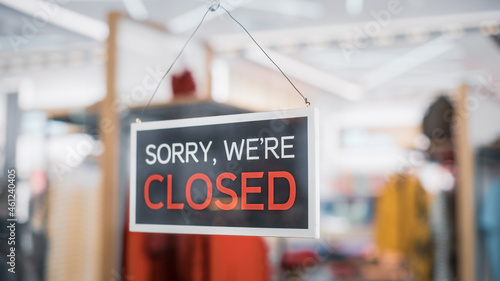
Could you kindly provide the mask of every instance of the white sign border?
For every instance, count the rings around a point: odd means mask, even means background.
[[[225,235],[305,238],[319,238],[320,232],[319,215],[320,211],[319,200],[319,139],[318,110],[315,108],[305,108],[303,109],[239,114],[208,117],[194,118],[138,123],[131,124],[130,176],[129,211],[129,231],[134,232],[167,233]],[[136,176],[137,132],[146,130],[165,129],[206,125],[238,123],[251,121],[276,120],[296,117],[307,117],[308,139],[308,229],[279,228],[263,228],[206,226],[151,224],[140,224],[136,223]]]

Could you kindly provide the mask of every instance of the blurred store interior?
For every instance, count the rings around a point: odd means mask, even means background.
[[[145,109],[158,82],[214,1],[190,0],[0,0],[0,262],[0,280],[41,281],[76,280],[211,280],[215,281],[278,280],[468,280],[500,281],[500,33],[500,2],[492,0],[340,0],[222,0],[222,4],[248,31],[320,113],[320,208],[321,235],[319,239],[137,233],[128,232],[130,124],[140,117],[142,122],[239,113],[305,108],[304,101],[246,33],[222,8],[210,12],[158,89],[149,107]],[[16,168],[17,274],[8,273],[8,169]]]

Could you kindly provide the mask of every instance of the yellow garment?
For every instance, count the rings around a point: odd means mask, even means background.
[[[426,281],[431,280],[432,262],[432,252],[431,235],[429,223],[428,204],[428,198],[418,179],[414,176],[410,175],[398,175],[391,176],[386,186],[377,201],[375,218],[375,242],[379,249],[383,253],[400,253],[407,257],[410,267],[411,272],[417,281]]]

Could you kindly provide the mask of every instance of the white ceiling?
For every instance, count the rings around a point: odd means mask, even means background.
[[[372,20],[372,13],[386,8],[389,1],[383,0],[365,0],[361,13],[353,16],[346,11],[346,1],[314,0],[223,0],[222,5],[227,8],[234,8],[234,15],[240,19],[251,30],[265,30],[356,22]],[[102,0],[60,0],[60,2],[68,2],[63,7],[99,20],[105,21],[109,11],[120,11],[128,13],[124,3],[129,2],[136,2],[142,4],[146,9],[148,16],[147,20],[161,24],[165,24],[175,18],[197,9],[205,10],[211,1],[193,0]],[[500,9],[500,1],[492,0],[437,0],[433,1],[423,0],[399,0],[400,4],[404,10],[400,16],[405,18],[496,10]],[[215,20],[208,24],[208,29],[221,33],[239,31],[237,27],[224,20]]]
[[[336,25],[368,22],[374,20],[374,15],[382,10],[387,10],[389,3],[396,1],[402,12],[397,15],[393,15],[392,19],[406,19],[450,15],[455,15],[500,10],[500,2],[495,0],[439,0],[435,1],[421,0],[348,0],[342,1],[320,0],[223,0],[221,5],[230,10],[251,32]],[[49,2],[58,3],[55,14],[50,14],[50,8],[43,7],[38,0],[0,0],[0,37],[4,39],[9,36],[22,34],[28,22],[33,22],[33,15],[40,14],[48,14],[51,21],[56,21],[62,16],[63,12],[69,12],[76,16],[84,16],[104,23],[109,12],[118,11],[127,14],[133,14],[138,9],[145,13],[139,14],[146,20],[167,28],[171,26],[173,21],[186,19],[181,22],[184,27],[184,34],[190,33],[198,23],[211,1],[193,0],[90,0],[53,0]],[[241,32],[240,28],[226,17],[220,8],[214,13],[210,13],[198,37],[203,38],[218,35]],[[58,28],[50,25],[45,25],[37,30],[36,36],[59,35],[66,37],[71,37],[64,32],[65,26],[62,22]],[[347,3],[359,1],[364,4],[358,14],[350,14],[347,10]],[[136,8],[127,10],[125,3],[136,3]],[[0,50],[8,51],[8,46],[0,46]],[[27,15],[22,13],[27,11],[31,13]],[[177,30],[170,30],[177,34]],[[67,28],[71,21],[68,20]],[[86,28],[91,29],[87,24]],[[71,40],[78,40],[72,37]]]
[[[471,1],[465,0],[350,0],[345,1],[315,0],[226,0],[221,3],[245,26],[264,47],[279,58],[280,65],[295,65],[292,77],[317,87],[327,93],[342,97],[341,88],[332,86],[326,82],[339,81],[340,85],[355,85],[363,90],[365,99],[391,99],[402,96],[409,97],[452,89],[463,82],[474,81],[489,75],[500,77],[500,51],[498,47],[498,22],[500,18],[500,1],[490,0]],[[121,11],[160,25],[173,32],[185,37],[191,33],[208,7],[208,1],[194,0],[163,1],[153,0],[52,0],[60,4],[55,8],[58,12],[50,18],[52,23],[38,28],[26,43],[20,44],[18,50],[13,49],[13,38],[29,29],[27,22],[33,22],[33,15],[44,10],[36,0],[0,0],[0,69],[3,59],[35,52],[49,53],[54,51],[79,49],[94,50],[102,45],[103,33],[100,23],[105,23],[109,11]],[[221,8],[214,13],[211,12],[197,35],[195,39],[207,41],[221,57],[236,55],[241,58],[274,68],[260,59],[255,59],[244,50],[254,47],[252,42],[236,23],[232,22]],[[392,15],[387,27],[383,27],[379,37],[370,38],[367,43],[347,57],[342,43],[352,43],[352,36],[375,21],[381,10],[385,11],[395,1],[402,12]],[[360,2],[364,4],[358,14],[348,12],[347,5]],[[315,69],[325,82],[319,83],[306,69]],[[456,31],[451,38],[442,29],[452,27]],[[80,27],[70,25],[75,22],[71,15],[78,16],[81,21]],[[482,26],[490,27],[489,34],[481,35]],[[381,41],[382,35],[389,35],[389,40]],[[69,20],[65,22],[62,15],[66,15]],[[137,7],[127,10],[126,5]],[[175,29],[174,22],[181,23]]]

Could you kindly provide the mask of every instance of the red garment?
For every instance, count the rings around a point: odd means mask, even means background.
[[[270,280],[270,272],[267,257],[267,246],[261,237],[214,236],[204,235],[170,234],[143,233],[130,232],[125,223],[123,253],[123,280],[160,281],[265,281]],[[125,221],[129,222],[127,213]]]
[[[194,94],[196,90],[196,87],[195,82],[191,73],[189,70],[184,70],[182,73],[178,74],[172,76],[172,85],[173,93],[174,97],[181,96],[186,96]]]
[[[286,270],[292,270],[296,268],[312,267],[317,265],[319,261],[319,257],[314,251],[310,250],[299,250],[301,251],[286,252],[283,254],[281,262],[281,267]]]
[[[267,260],[267,246],[261,237],[220,236],[211,236],[210,241],[210,280],[215,281],[263,281],[270,280],[270,272]]]

